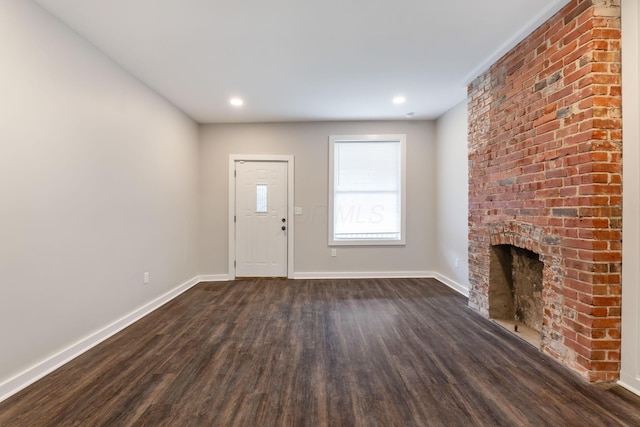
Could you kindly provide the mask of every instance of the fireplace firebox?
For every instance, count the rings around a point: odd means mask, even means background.
[[[543,319],[543,263],[539,260],[539,255],[531,251],[510,245],[496,245],[492,247],[490,263],[489,295],[489,317],[519,335],[540,349],[541,344]]]

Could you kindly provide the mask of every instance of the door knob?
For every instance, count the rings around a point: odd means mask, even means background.
[[[283,217],[281,221],[284,223],[286,222],[286,219],[284,218]]]
[[[286,226],[282,226],[282,229],[283,231],[286,230]]]

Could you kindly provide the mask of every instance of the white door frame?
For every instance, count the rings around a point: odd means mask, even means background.
[[[256,161],[287,162],[287,179],[288,183],[287,194],[287,232],[287,277],[292,279],[294,272],[294,165],[294,155],[260,155],[230,154],[229,157],[229,222],[228,226],[229,246],[229,266],[228,268],[230,280],[235,279],[236,275],[235,261],[236,251],[235,224],[234,217],[236,214],[235,179],[234,174],[236,161]]]

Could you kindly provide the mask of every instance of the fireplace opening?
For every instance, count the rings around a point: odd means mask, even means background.
[[[489,316],[499,324],[517,334],[540,349],[542,338],[543,310],[542,288],[543,270],[543,262],[539,260],[539,255],[531,251],[510,245],[492,245],[490,264],[489,297]]]

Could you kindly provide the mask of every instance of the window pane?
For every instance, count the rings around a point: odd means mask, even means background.
[[[333,182],[332,197],[331,203],[333,207],[331,225],[330,243],[336,244],[361,241],[382,244],[404,244],[403,227],[403,173],[405,135],[392,135],[370,136],[357,136],[331,137]]]
[[[268,212],[267,189],[267,185],[263,184],[256,184],[256,213],[264,213]]]
[[[394,192],[349,192],[345,193],[336,193],[334,201],[334,233],[336,239],[353,238],[364,238],[351,235],[372,235],[366,238],[373,238],[377,235],[385,235],[389,238],[398,239],[400,234],[400,204],[399,195]]]

